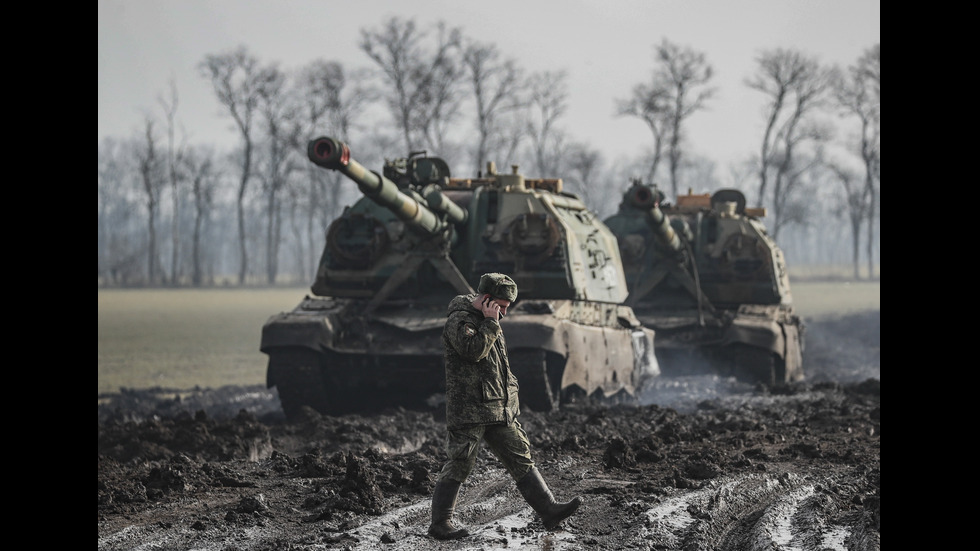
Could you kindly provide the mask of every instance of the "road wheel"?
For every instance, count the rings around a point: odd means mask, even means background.
[[[319,354],[311,350],[303,348],[283,348],[271,352],[269,362],[270,380],[276,385],[285,416],[290,421],[297,421],[301,416],[302,408],[307,405],[322,414],[327,414],[330,410],[329,398],[324,380]]]

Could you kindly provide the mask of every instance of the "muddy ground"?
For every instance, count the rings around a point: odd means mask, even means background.
[[[880,550],[880,311],[831,320],[807,321],[806,382],[771,387],[747,385],[716,377],[661,378],[645,389],[641,404],[633,406],[572,405],[549,415],[524,411],[521,420],[530,437],[537,464],[559,500],[581,495],[584,503],[577,514],[552,533],[545,530],[492,455],[485,450],[460,496],[457,518],[471,530],[468,539],[440,543],[426,536],[434,477],[443,462],[444,423],[430,413],[393,410],[370,416],[324,417],[312,412],[299,423],[286,424],[274,392],[261,387],[183,390],[178,399],[170,388],[100,396],[98,450],[98,548],[103,551],[156,550],[242,551],[344,549],[435,550],[482,549],[628,549],[706,551],[765,550]]]

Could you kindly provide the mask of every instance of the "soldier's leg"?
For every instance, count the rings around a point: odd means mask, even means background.
[[[498,459],[515,481],[521,480],[534,466],[529,443],[527,436],[520,423],[515,421],[511,426],[500,425],[491,425],[486,427],[484,438],[488,447]]]
[[[462,538],[469,534],[466,529],[457,527],[452,520],[460,487],[466,479],[474,466],[479,450],[482,437],[482,426],[464,430],[450,430],[447,439],[447,451],[448,459],[438,477],[433,494],[431,512],[432,518],[428,533],[433,537],[441,540]]]
[[[545,481],[531,459],[530,449],[526,434],[518,421],[510,427],[493,427],[485,437],[490,447],[517,482],[517,486],[522,495],[540,517],[547,530],[553,530],[565,519],[572,515],[582,503],[578,496],[568,502],[563,503],[557,502]]]

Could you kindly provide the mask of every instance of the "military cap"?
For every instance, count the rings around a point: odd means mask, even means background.
[[[483,293],[487,293],[495,298],[504,299],[513,302],[516,300],[518,292],[517,286],[513,279],[504,274],[498,273],[488,273],[481,276],[478,292]]]

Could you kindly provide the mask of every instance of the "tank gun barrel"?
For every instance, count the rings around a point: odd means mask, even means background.
[[[431,235],[442,233],[449,226],[448,222],[413,197],[400,191],[395,183],[378,173],[367,169],[351,157],[348,145],[340,140],[328,137],[319,137],[310,141],[308,145],[308,158],[318,166],[340,172],[356,183],[363,194],[381,206],[389,210],[405,223]],[[446,213],[451,223],[459,223],[461,215],[456,211]],[[447,211],[453,209],[446,207]]]
[[[683,250],[683,245],[679,237],[671,225],[669,217],[659,208],[659,201],[654,201],[652,205],[646,212],[646,220],[647,224],[653,231],[656,238],[674,253],[681,253]]]

